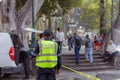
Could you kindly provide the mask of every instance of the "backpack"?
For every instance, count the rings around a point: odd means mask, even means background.
[[[79,36],[75,36],[75,42],[77,45],[81,45],[82,41],[82,40]]]
[[[90,39],[87,39],[85,46],[85,47],[90,48],[92,47],[92,43]]]

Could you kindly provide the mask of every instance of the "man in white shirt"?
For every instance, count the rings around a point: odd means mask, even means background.
[[[116,45],[112,42],[114,41],[110,40],[107,47],[107,52],[108,50],[109,54],[111,54],[115,52],[116,52]]]
[[[58,54],[60,54],[62,50],[62,44],[65,39],[64,40],[64,35],[62,31],[61,32],[60,28],[58,28],[56,34],[56,42],[58,43],[59,49]]]
[[[58,45],[58,49],[57,52],[58,56],[58,60],[57,71],[56,69],[57,74],[58,74],[61,67],[61,58],[62,48],[62,44],[65,39],[64,40],[64,35],[62,31],[61,32],[60,28],[57,28],[56,37],[56,41]]]
[[[59,29],[61,28],[56,29],[58,30],[56,33],[56,41],[59,42],[63,42],[64,40],[64,33]]]
[[[116,46],[113,42],[112,40],[109,40],[107,48],[104,54],[105,60],[106,61],[112,61],[114,56],[119,52],[116,50]]]

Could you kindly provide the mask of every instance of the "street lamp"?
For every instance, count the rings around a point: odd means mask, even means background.
[[[35,28],[34,19],[34,0],[32,0],[32,28]],[[31,44],[31,48],[34,48],[36,44],[35,33],[34,31],[32,34],[32,37],[31,41],[32,39]]]
[[[111,13],[111,40],[115,41],[114,40],[113,33],[113,26],[114,20],[113,22],[114,10],[114,3],[113,5],[114,0],[112,0],[112,4]]]

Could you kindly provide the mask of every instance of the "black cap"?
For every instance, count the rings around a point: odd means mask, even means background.
[[[43,35],[48,37],[52,35],[52,31],[49,29],[45,29],[43,33]]]

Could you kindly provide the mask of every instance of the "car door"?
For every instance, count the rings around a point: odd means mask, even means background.
[[[0,67],[16,67],[15,61],[15,57],[13,44],[10,36],[8,33],[0,33]]]

